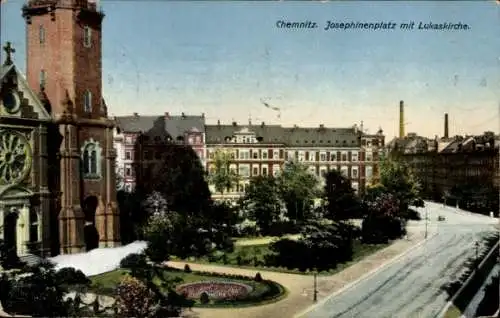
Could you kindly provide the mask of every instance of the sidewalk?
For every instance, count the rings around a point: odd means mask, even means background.
[[[253,276],[259,271],[263,278],[275,281],[284,286],[289,292],[288,297],[276,303],[252,307],[230,309],[194,308],[190,311],[186,311],[183,317],[218,318],[268,318],[272,317],[291,318],[296,314],[305,310],[313,304],[313,277],[311,276],[253,270],[213,265],[188,263],[192,270],[235,274]],[[386,248],[366,257],[357,263],[334,275],[333,276],[317,276],[318,301],[335,292],[373,270],[381,266],[412,247],[424,239],[421,231],[410,233],[408,240],[402,239],[395,242]],[[182,269],[187,262],[167,262],[169,266]]]

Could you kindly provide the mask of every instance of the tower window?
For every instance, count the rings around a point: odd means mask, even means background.
[[[84,30],[84,46],[88,48],[92,47],[91,46],[91,31],[92,31],[90,27],[86,26],[85,25],[83,32]]]
[[[46,80],[46,74],[45,70],[41,70],[39,76],[39,81],[40,89],[41,89],[45,88]]]
[[[82,164],[84,178],[91,179],[99,178],[101,174],[101,168],[100,164],[101,154],[102,150],[97,142],[91,139],[86,141],[82,149]]]
[[[84,94],[84,111],[88,113],[92,112],[92,96],[91,92],[87,90]]]
[[[39,40],[40,44],[44,44],[45,42],[45,30],[43,26],[41,25],[40,24],[39,31]]]

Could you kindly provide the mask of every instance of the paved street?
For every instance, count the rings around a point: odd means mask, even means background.
[[[437,233],[419,248],[415,249],[391,265],[386,267],[367,279],[362,281],[339,295],[322,300],[310,311],[301,316],[311,318],[330,318],[375,317],[379,318],[388,317],[395,318],[424,317],[429,318],[437,316],[446,303],[446,293],[440,289],[442,285],[455,278],[459,277],[463,270],[464,261],[469,257],[474,257],[475,253],[474,242],[487,233],[495,231],[499,220],[483,216],[460,211],[450,207],[445,208],[440,204],[429,203],[427,207],[419,210],[424,217],[427,210],[428,216],[428,230],[429,236]],[[410,225],[412,231],[425,231],[425,222],[416,222]],[[439,215],[445,216],[446,220],[441,222],[436,221]]]

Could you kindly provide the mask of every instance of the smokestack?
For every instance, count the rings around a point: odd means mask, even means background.
[[[400,138],[404,138],[405,136],[405,132],[404,115],[404,101],[400,101],[400,107],[399,113],[400,111],[399,126],[399,136]]]
[[[444,138],[447,139],[449,138],[449,128],[448,117],[448,113],[445,113],[444,120]]]

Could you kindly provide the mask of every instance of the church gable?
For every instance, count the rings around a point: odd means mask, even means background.
[[[29,86],[26,80],[14,64],[9,65],[4,65],[0,67],[0,81],[1,85],[0,94],[0,117],[22,118],[46,121],[51,119],[51,117],[45,106]]]

